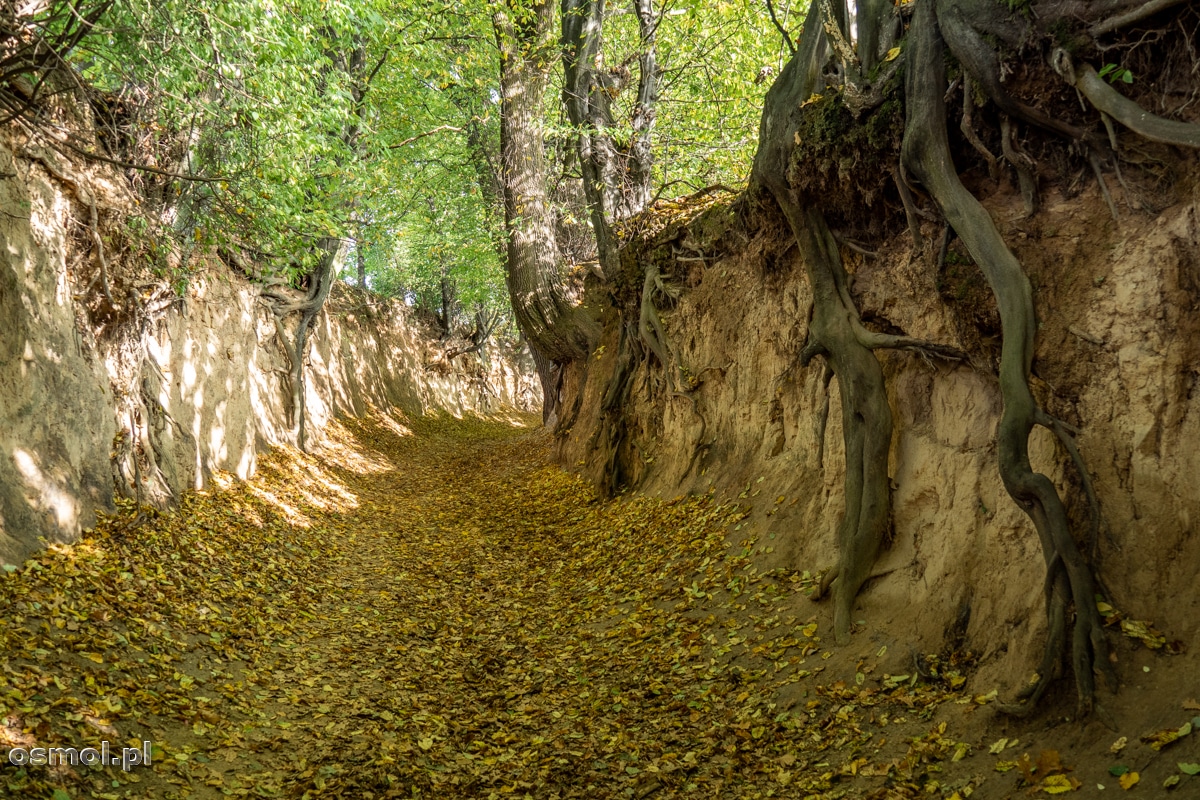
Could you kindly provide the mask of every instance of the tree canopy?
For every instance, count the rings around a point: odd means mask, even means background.
[[[380,0],[100,0],[89,5],[53,0],[27,6],[10,25],[19,36],[44,35],[74,67],[96,110],[100,142],[71,142],[74,148],[143,169],[131,173],[159,206],[145,209],[148,221],[187,253],[198,247],[237,250],[254,262],[253,273],[299,279],[319,260],[317,242],[328,236],[351,243],[342,278],[465,322],[477,308],[509,314],[504,284],[504,225],[499,186],[499,62],[490,14],[503,4],[481,0],[463,3]],[[769,75],[780,66],[785,43],[769,28],[766,5],[759,2],[704,3],[692,0],[654,8],[662,83],[657,114],[653,190],[662,196],[744,181],[755,142],[751,134]],[[574,133],[563,107],[561,71],[555,70],[541,103],[557,224],[586,239],[586,210],[574,201],[581,175],[570,143]],[[624,3],[604,9],[604,39],[596,66],[619,79],[638,53],[637,18]],[[634,91],[612,84],[617,120],[628,120]],[[617,124],[611,135],[629,138],[629,129]],[[508,3],[519,14],[527,3]]]

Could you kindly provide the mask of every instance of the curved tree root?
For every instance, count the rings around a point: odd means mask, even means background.
[[[1038,109],[1021,102],[1012,96],[1002,84],[999,59],[994,49],[987,43],[981,30],[993,35],[1003,35],[1013,39],[1008,44],[1017,45],[1024,33],[1006,20],[997,18],[997,14],[1006,14],[1003,4],[990,0],[937,0],[937,21],[945,37],[945,43],[963,68],[993,102],[1005,113],[1072,140],[1085,140],[1090,137],[1086,131],[1051,117]],[[972,21],[982,22],[985,26],[978,31]]]
[[[1080,91],[1094,107],[1145,139],[1163,143],[1196,148],[1200,148],[1200,125],[1175,121],[1156,116],[1122,95],[1110,85],[1088,64],[1075,65],[1067,52],[1060,49],[1053,54],[1052,61],[1054,68],[1063,79]]]
[[[304,367],[308,338],[329,295],[347,251],[347,241],[327,236],[319,240],[317,246],[320,253],[317,264],[309,275],[310,283],[304,299],[289,304],[282,302],[279,295],[270,291],[261,292],[260,297],[272,312],[280,342],[289,363],[288,378],[289,412],[290,422],[296,433],[297,447],[307,453],[306,380]],[[295,311],[300,311],[300,316],[294,337],[289,337],[283,323],[284,317]]]
[[[845,510],[837,531],[838,553],[837,580],[833,588],[835,638],[840,645],[849,641],[854,600],[873,567],[887,530],[890,496],[888,461],[892,432],[892,417],[886,394],[882,368],[871,347],[863,344],[861,321],[845,287],[845,274],[836,242],[820,210],[800,208],[785,190],[776,196],[797,241],[807,269],[814,296],[814,309],[809,332],[809,342],[801,356],[802,365],[818,354],[823,356],[829,369],[838,379],[842,402],[844,447],[846,453]]]
[[[826,363],[825,384],[836,375],[841,399],[846,470],[844,478],[845,510],[837,529],[838,563],[826,576],[834,597],[834,633],[838,644],[849,640],[854,603],[864,582],[868,579],[888,529],[890,493],[888,465],[893,423],[881,366],[873,350],[878,347],[924,347],[924,343],[905,337],[887,337],[864,328],[847,286],[847,279],[837,242],[816,199],[797,197],[786,179],[804,102],[815,90],[829,44],[825,35],[832,17],[829,4],[812,3],[798,49],[768,93],[760,131],[760,148],[755,160],[752,182],[775,200],[793,234],[805,266],[814,301],[806,344],[799,358],[802,367],[819,354]],[[915,241],[921,240],[915,203],[907,203]],[[900,192],[904,193],[903,175],[896,173]],[[833,33],[835,48],[842,44]]]
[[[946,125],[943,44],[931,2],[918,3],[909,37],[912,68],[907,75],[907,121],[901,157],[930,193],[983,272],[997,300],[1004,332],[999,378],[1004,407],[998,434],[1000,476],[1009,494],[1033,522],[1040,539],[1047,564],[1049,590],[1047,604],[1050,626],[1045,654],[1036,683],[1026,693],[1026,707],[1031,707],[1054,674],[1068,640],[1081,716],[1092,709],[1094,700],[1094,671],[1099,671],[1114,690],[1117,682],[1094,598],[1095,583],[1090,569],[1072,537],[1064,504],[1049,478],[1033,471],[1028,454],[1028,436],[1043,416],[1028,387],[1036,326],[1030,282],[981,203],[964,187],[953,166]]]

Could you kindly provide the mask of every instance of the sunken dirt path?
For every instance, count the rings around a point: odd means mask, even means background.
[[[0,580],[0,607],[7,608],[0,658],[0,748],[154,741],[153,764],[126,772],[113,768],[0,766],[0,795],[27,798],[324,797],[369,798],[951,797],[980,779],[967,772],[952,780],[938,772],[981,745],[955,741],[936,714],[944,706],[958,718],[989,698],[957,698],[942,688],[889,679],[860,663],[848,682],[822,682],[826,653],[801,591],[811,584],[806,575],[754,575],[746,548],[725,546],[743,511],[703,499],[597,503],[588,487],[551,464],[549,436],[523,427],[529,420],[406,419],[384,416],[345,423],[316,456],[280,451],[265,459],[256,479],[184,498],[179,510],[145,519],[128,506],[76,546],[56,548]]]

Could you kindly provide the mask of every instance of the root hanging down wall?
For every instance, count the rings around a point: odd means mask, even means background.
[[[276,444],[296,444],[289,413],[288,360],[278,341],[275,321],[254,287],[218,262],[201,271],[154,324],[94,333],[74,294],[87,279],[89,252],[73,238],[82,210],[72,189],[35,159],[0,145],[0,324],[0,563],[18,563],[47,542],[70,542],[94,521],[96,511],[111,508],[114,491],[158,504],[170,503],[180,492],[205,486],[213,469],[247,476],[254,472],[257,453]],[[339,284],[316,322],[308,352],[306,405],[311,440],[334,417],[397,407],[408,413],[535,410],[541,395],[527,351],[500,343],[446,360],[444,349],[402,302],[385,302]],[[123,218],[132,202],[118,180],[98,169],[80,177],[104,212]]]
[[[604,305],[604,334],[598,354],[568,370],[563,408],[579,407],[558,432],[561,460],[598,484],[665,495],[709,491],[753,506],[753,516],[731,542],[751,538],[759,568],[816,572],[838,563],[835,534],[844,508],[842,428],[837,380],[827,382],[819,361],[803,369],[797,362],[808,336],[812,297],[798,251],[777,213],[740,198],[711,206],[691,219],[632,239],[623,257],[624,273],[607,286],[593,286],[590,301]],[[1093,475],[1106,523],[1097,546],[1101,591],[1132,619],[1151,620],[1193,660],[1200,645],[1200,601],[1193,590],[1200,578],[1200,490],[1192,477],[1200,470],[1200,323],[1192,312],[1200,298],[1200,194],[1194,163],[1177,202],[1157,214],[1126,215],[1117,226],[1095,185],[1074,197],[1047,191],[1040,213],[1027,217],[1018,187],[1008,186],[988,196],[985,206],[1030,273],[1041,322],[1032,383],[1040,403],[1082,431],[1077,440]],[[912,352],[879,353],[895,425],[889,460],[891,511],[889,538],[854,608],[854,647],[865,648],[884,630],[908,645],[892,648],[895,672],[911,672],[910,651],[937,652],[965,608],[970,610],[965,643],[979,655],[979,691],[1001,685],[1010,697],[1035,671],[1046,632],[1043,556],[1034,528],[1004,490],[996,465],[996,432],[1003,406],[995,370],[999,349],[999,322],[976,267],[954,249],[939,269],[913,250],[909,236],[900,232],[869,255],[843,248],[861,317],[875,328],[952,346],[970,355],[967,363],[943,363]],[[622,320],[637,319],[637,278],[649,263],[681,292],[674,303],[660,302],[659,317],[682,376],[672,391],[657,359],[644,354],[630,362]],[[1087,508],[1065,455],[1052,435],[1038,430],[1031,439],[1033,466],[1051,476],[1070,501],[1072,516],[1086,521]],[[626,382],[627,404],[614,411],[603,403],[615,379]]]

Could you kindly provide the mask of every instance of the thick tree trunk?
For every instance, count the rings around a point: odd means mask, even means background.
[[[507,232],[507,284],[516,319],[531,348],[550,361],[560,364],[587,355],[599,331],[595,320],[570,297],[554,235],[554,227],[548,197],[543,128],[543,100],[550,68],[554,61],[554,42],[551,32],[553,5],[545,0],[537,0],[531,4],[522,3],[520,9],[498,10],[493,19],[500,55],[501,85],[501,157]]]

